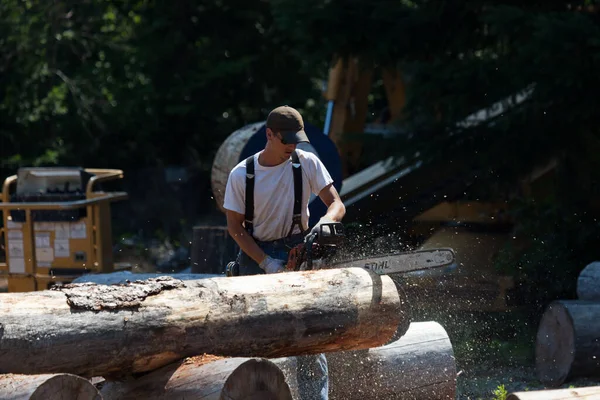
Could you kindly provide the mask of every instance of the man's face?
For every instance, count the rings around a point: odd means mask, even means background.
[[[269,132],[268,138],[271,143],[271,146],[275,154],[279,156],[283,162],[284,161],[290,158],[291,154],[296,148],[296,144],[292,144],[286,143],[282,136],[280,132],[275,132],[268,127],[268,134]]]

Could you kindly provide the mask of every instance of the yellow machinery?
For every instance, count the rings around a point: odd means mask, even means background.
[[[87,169],[67,167],[22,168],[5,180],[2,189],[0,207],[3,225],[0,229],[0,241],[5,251],[5,262],[0,264],[0,279],[3,275],[8,279],[8,292],[20,292],[44,290],[54,285],[66,283],[85,273],[113,271],[111,219],[111,203],[125,199],[129,196],[124,192],[105,192],[99,189],[99,183],[123,178],[122,170],[106,169]]]

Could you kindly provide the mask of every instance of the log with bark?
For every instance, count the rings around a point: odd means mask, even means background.
[[[354,351],[327,353],[330,384],[330,400],[365,399],[394,399],[423,400],[454,399],[456,384],[456,369],[452,346],[444,329],[437,322],[412,323],[406,335],[391,344],[363,351]],[[254,369],[245,369],[243,374],[238,369],[251,358],[220,358],[212,356],[193,357],[183,362],[178,362],[149,373],[135,380],[106,382],[100,391],[106,400],[115,399],[131,400],[141,398],[152,400],[172,400],[186,398],[217,400],[226,380],[233,386],[243,390],[244,395],[250,395],[256,386],[248,383],[258,381],[279,382],[283,375],[294,400],[299,398],[298,393],[296,361],[295,357],[269,359],[279,369],[271,368],[267,371],[258,371]]]
[[[544,312],[539,325],[536,340],[536,371],[539,379],[548,386],[555,387],[574,377],[600,377],[600,302],[595,302],[576,300],[559,300],[551,303]]]
[[[102,397],[94,385],[88,380],[75,375],[62,373],[60,374],[44,374],[34,375],[6,374],[0,375],[0,399],[23,400],[61,400],[65,399],[74,400],[102,400]]]
[[[129,271],[117,271],[117,272],[97,274],[93,273],[80,276],[69,283],[93,283],[105,285],[127,284],[136,281],[146,280],[152,278],[171,277],[176,279],[186,281],[222,277],[222,274],[206,274],[184,273],[133,273]]]
[[[577,295],[579,300],[600,301],[600,262],[592,262],[585,267],[580,273],[577,282]]]
[[[508,395],[507,400],[562,400],[575,399],[596,400],[600,400],[600,386],[594,386],[592,387],[571,388],[565,389],[545,390],[531,391],[515,392]]]
[[[272,382],[280,382],[281,376],[285,376],[285,383],[293,398],[297,400],[296,362],[294,357],[286,357],[270,359],[270,363],[262,363],[261,366],[267,366],[267,370],[260,373],[255,369],[247,369],[252,358],[226,358],[209,355],[193,357],[170,364],[137,378],[120,381],[108,381],[102,384],[101,391],[104,400],[135,400],[139,399],[152,400],[171,400],[189,398],[200,400],[218,400],[225,384],[228,379],[230,384],[237,382],[247,385],[250,381],[259,382],[258,378]],[[238,376],[245,371],[244,377]]]
[[[327,354],[332,400],[357,399],[369,400],[374,399],[439,400],[455,399],[456,387],[456,365],[452,345],[444,328],[436,322],[413,322],[404,336],[393,343],[364,351],[351,351],[331,353]]]
[[[87,377],[137,373],[154,370],[177,360],[206,353],[223,356],[271,358],[343,350],[364,349],[384,345],[410,317],[408,306],[389,277],[377,275],[360,268],[340,269],[183,281],[168,277],[158,278],[122,285],[71,284],[45,291],[0,294],[0,373],[23,373],[27,374],[65,372]]]

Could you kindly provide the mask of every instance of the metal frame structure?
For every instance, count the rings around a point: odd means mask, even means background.
[[[17,174],[5,179],[0,196],[0,210],[3,222],[0,232],[6,251],[6,261],[0,264],[0,275],[6,274],[8,280],[8,292],[44,290],[56,284],[67,283],[84,273],[95,272],[113,272],[111,218],[110,203],[127,199],[129,195],[125,192],[111,192],[95,191],[95,185],[99,183],[123,178],[123,171],[115,169],[85,169],[84,171],[92,175],[85,188],[85,200],[46,202],[10,202],[10,187],[17,183]],[[49,210],[71,210],[86,208],[86,216],[75,222],[34,222],[32,216],[32,211]],[[14,222],[11,217],[11,211],[25,211],[25,222]],[[80,230],[75,238],[70,236],[75,223]],[[65,243],[59,258],[56,251],[58,243]],[[64,256],[66,250],[69,256]],[[44,239],[42,244],[40,238]]]

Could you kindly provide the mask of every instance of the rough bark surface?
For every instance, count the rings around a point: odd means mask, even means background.
[[[577,295],[579,300],[600,301],[600,262],[593,262],[589,264],[580,272],[577,283]]]
[[[593,302],[577,300],[561,300],[552,302],[545,311],[540,322],[536,339],[536,372],[540,381],[549,386],[555,387],[574,377],[600,377],[600,302]]]
[[[511,393],[507,398],[507,400],[560,400],[575,399],[596,400],[600,400],[600,386],[595,386],[593,387],[571,388],[565,389],[530,391],[519,392]]]
[[[411,324],[405,335],[398,340],[387,345],[362,351],[351,351],[331,353],[326,355],[329,367],[331,400],[359,399],[369,400],[382,399],[428,400],[454,400],[456,393],[456,367],[452,345],[444,328],[436,322],[418,322]]]
[[[31,374],[65,372],[87,377],[146,372],[184,358],[208,353],[221,356],[270,358],[344,350],[354,350],[380,346],[388,342],[409,316],[390,277],[376,275],[360,268],[338,269],[226,278],[222,277],[192,281],[180,281],[169,277],[153,279],[140,283],[117,286],[93,285],[89,283],[66,285],[60,289],[25,293],[2,293],[0,299],[0,373],[22,373]]]
[[[70,283],[93,283],[105,285],[126,284],[137,281],[141,281],[153,278],[170,277],[183,281],[192,280],[196,280],[210,278],[222,277],[222,274],[210,274],[178,273],[133,273],[129,271],[118,271],[118,272],[99,274],[87,274],[76,278]]]
[[[5,374],[0,376],[0,399],[23,400],[102,400],[100,393],[90,381],[81,377],[69,374],[53,374],[25,375]]]

